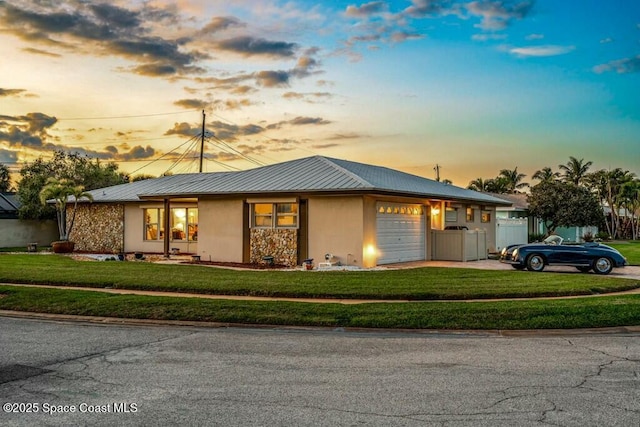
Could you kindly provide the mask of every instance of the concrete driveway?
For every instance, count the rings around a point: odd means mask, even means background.
[[[460,262],[452,261],[419,261],[407,263],[386,265],[387,268],[400,269],[408,268],[431,267],[441,267],[466,268],[488,270],[505,270],[512,271],[513,269],[510,265],[501,263],[497,260],[479,260],[477,261]],[[609,277],[615,277],[640,280],[640,266],[627,266],[623,268],[615,268],[609,275]],[[544,272],[552,272],[569,274],[592,275],[596,274],[592,272],[587,274],[579,272],[576,268],[572,267],[550,266],[546,266]],[[537,274],[525,270],[522,274]]]

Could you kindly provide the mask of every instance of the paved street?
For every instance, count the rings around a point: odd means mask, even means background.
[[[240,426],[259,425],[316,426],[321,425],[482,426],[525,426],[548,425],[575,426],[640,426],[640,333],[597,334],[544,334],[352,332],[337,330],[291,330],[109,325],[20,319],[0,317],[0,425],[207,425]],[[35,413],[6,413],[6,409],[20,411],[39,410]],[[26,405],[5,405],[12,402]]]

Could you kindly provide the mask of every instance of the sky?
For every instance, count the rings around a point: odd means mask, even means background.
[[[132,175],[197,172],[203,111],[205,115],[204,172],[239,170],[315,155],[321,155],[389,167],[433,179],[438,164],[441,177],[465,188],[475,178],[494,178],[501,169],[518,169],[529,183],[534,172],[547,166],[555,170],[571,156],[593,162],[591,170],[621,168],[640,175],[640,2],[633,0],[419,0],[356,2],[351,1],[197,0],[97,1],[78,0],[0,0],[0,149],[0,162],[15,170],[39,157],[48,158],[58,149],[118,163],[120,170]]]

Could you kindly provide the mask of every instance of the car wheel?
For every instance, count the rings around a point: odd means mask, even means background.
[[[586,273],[591,270],[592,267],[590,266],[580,266],[576,267],[580,272],[585,273]]]
[[[595,273],[604,275],[608,274],[613,270],[613,264],[610,258],[605,257],[601,257],[594,260],[593,265],[593,269]]]
[[[527,269],[530,271],[540,272],[543,271],[545,265],[543,256],[542,256],[538,254],[532,254],[534,255],[530,255],[527,259]]]

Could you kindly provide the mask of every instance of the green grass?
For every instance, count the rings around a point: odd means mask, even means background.
[[[618,296],[556,300],[485,302],[424,302],[347,305],[280,302],[234,301],[124,295],[115,295],[89,291],[0,286],[0,309],[78,315],[169,320],[202,321],[229,323],[336,327],[452,329],[532,329],[606,327],[640,325],[640,295]]]
[[[54,255],[17,254],[0,254],[0,283],[26,283],[150,290],[212,294],[295,297],[309,297],[424,300],[554,296],[594,294],[632,289],[640,286],[637,281],[594,275],[520,272],[516,271],[492,271],[456,268],[425,268],[401,270],[316,272],[294,271],[239,271],[191,265],[166,265],[143,262],[107,262],[77,261],[69,257]]]
[[[604,243],[620,251],[622,255],[626,257],[630,265],[640,266],[640,241],[629,241],[631,242],[619,243],[620,242],[613,243]]]

